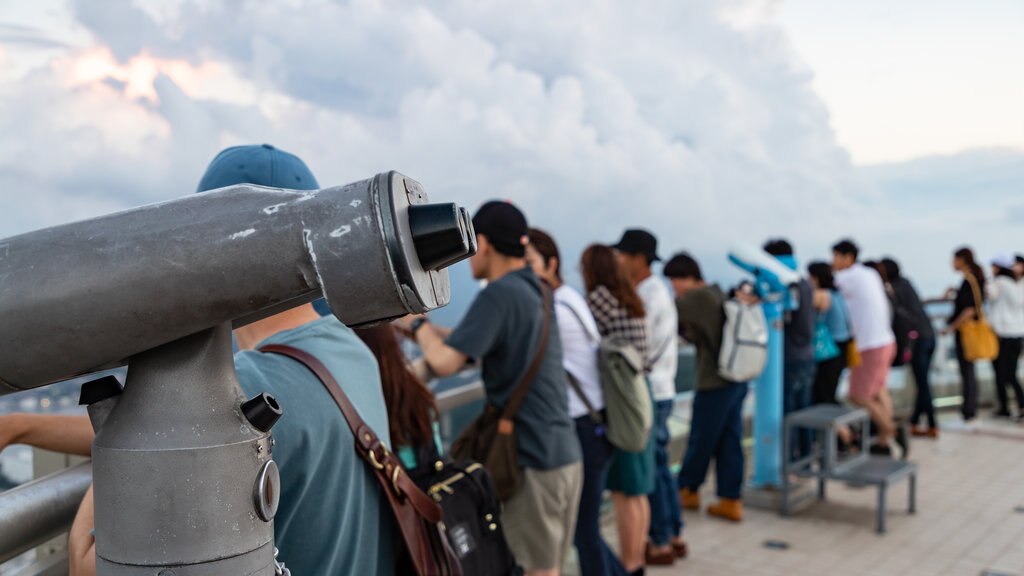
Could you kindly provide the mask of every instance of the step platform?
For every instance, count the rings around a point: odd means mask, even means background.
[[[788,517],[806,496],[791,498],[788,479],[792,475],[804,478],[815,478],[818,482],[818,501],[826,500],[826,482],[839,481],[858,486],[874,486],[879,490],[876,513],[876,531],[880,534],[886,533],[886,517],[888,487],[907,479],[909,490],[909,513],[916,513],[916,480],[917,466],[911,462],[882,457],[869,456],[865,433],[859,454],[844,458],[838,456],[838,431],[841,427],[859,425],[867,431],[869,423],[867,412],[861,409],[832,405],[819,405],[790,414],[785,418],[783,446],[787,448],[784,463],[784,483],[780,513]],[[813,437],[812,447],[809,454],[798,457],[791,457],[791,441],[801,429],[809,431]]]

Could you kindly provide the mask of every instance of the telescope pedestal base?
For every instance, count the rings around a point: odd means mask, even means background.
[[[159,567],[116,564],[97,556],[97,575],[102,576],[221,576],[231,574],[261,576],[274,576],[276,568],[274,560],[274,543],[271,542],[261,548],[245,554],[212,562],[190,565]]]

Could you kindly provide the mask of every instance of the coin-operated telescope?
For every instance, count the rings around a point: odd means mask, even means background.
[[[769,328],[768,351],[768,360],[762,374],[755,383],[755,411],[753,427],[754,439],[754,472],[750,484],[755,488],[782,487],[781,460],[783,453],[780,441],[783,411],[782,401],[783,379],[784,313],[799,308],[798,274],[761,249],[739,243],[730,250],[728,258],[731,262],[754,276],[755,290],[760,298]]]
[[[323,296],[338,319],[354,327],[445,306],[451,298],[446,267],[475,253],[475,235],[467,212],[454,204],[431,204],[419,183],[393,171],[353,184],[312,191],[295,191],[239,185],[0,240],[0,394],[13,393],[114,366],[129,365],[124,390],[111,377],[86,384],[81,393],[97,431],[93,452],[97,563],[100,574],[155,575],[274,574],[273,520],[279,497],[279,475],[272,458],[271,429],[284,408],[266,394],[245,400],[233,366],[231,330]]]

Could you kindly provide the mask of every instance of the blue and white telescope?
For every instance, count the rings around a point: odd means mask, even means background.
[[[782,264],[774,257],[760,249],[746,244],[733,245],[729,253],[729,261],[754,276],[755,291],[761,300],[765,316],[769,326],[768,360],[763,372],[755,384],[755,412],[753,425],[754,445],[754,473],[750,484],[755,488],[781,488],[783,480],[781,473],[783,452],[780,441],[782,427],[783,405],[783,376],[784,314],[799,307],[799,293],[796,287],[800,280],[799,274]]]

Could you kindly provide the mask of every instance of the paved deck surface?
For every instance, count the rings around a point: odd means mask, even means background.
[[[696,513],[687,513],[685,535],[691,556],[670,568],[647,568],[651,576],[690,575],[724,576],[729,575],[826,575],[831,576],[890,575],[913,576],[952,575],[1024,575],[1024,425],[986,420],[975,430],[967,430],[954,422],[945,425],[940,440],[914,440],[910,459],[919,464],[918,514],[907,515],[907,490],[904,482],[889,491],[888,534],[878,536],[874,531],[875,489],[854,489],[838,482],[829,483],[829,501],[817,504],[789,519],[772,512],[748,508],[744,523],[732,524]],[[768,549],[764,545],[769,539],[788,543],[787,550]],[[705,504],[712,495],[713,478],[705,486]]]

